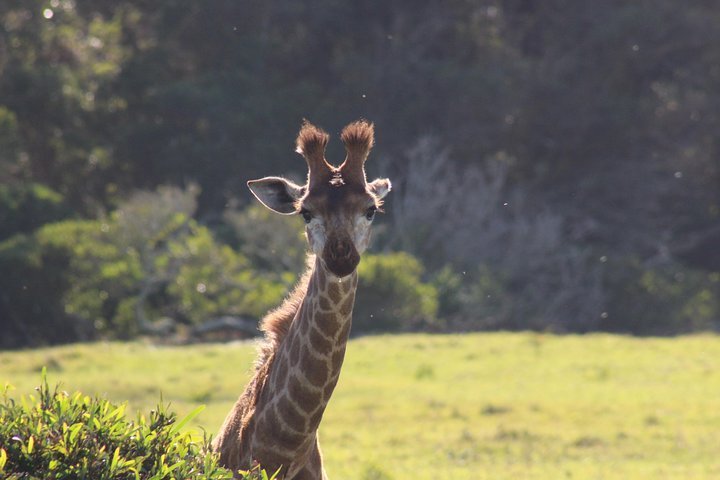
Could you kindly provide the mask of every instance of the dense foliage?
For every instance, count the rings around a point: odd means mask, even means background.
[[[435,323],[438,308],[437,293],[433,285],[422,282],[422,265],[417,259],[406,253],[393,253],[382,255],[366,254],[358,268],[359,280],[356,306],[353,313],[353,331],[392,331],[414,326],[427,327]]]
[[[294,135],[303,116],[336,133],[344,123],[363,115],[377,124],[377,146],[368,165],[370,176],[383,170],[395,183],[376,242],[383,252],[404,251],[421,261],[421,276],[438,294],[413,293],[437,304],[437,319],[392,319],[391,323],[460,329],[527,328],[567,331],[609,330],[642,333],[671,333],[720,327],[720,159],[719,154],[720,12],[711,1],[595,2],[590,0],[378,1],[300,3],[291,1],[163,1],[9,0],[0,5],[0,300],[3,346],[87,338],[99,334],[130,336],[163,317],[190,325],[223,314],[256,316],[281,296],[302,266],[303,249],[289,223],[248,208],[247,178],[286,173],[300,181],[304,165],[292,152]],[[330,161],[340,161],[341,149],[336,140],[327,149]]]
[[[116,405],[102,398],[91,398],[79,392],[70,394],[56,387],[51,390],[44,375],[36,396],[32,395],[17,401],[9,397],[7,385],[0,406],[0,476],[10,480],[31,479],[163,480],[179,479],[232,480],[231,472],[219,466],[217,456],[210,451],[208,441],[193,441],[190,434],[182,431],[183,426],[197,414],[197,410],[178,422],[174,413],[167,411],[162,404],[147,417],[140,414],[135,422],[125,418],[125,405]],[[246,479],[267,480],[265,472],[256,471],[247,474]]]

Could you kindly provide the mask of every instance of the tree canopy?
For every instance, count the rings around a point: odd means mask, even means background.
[[[377,238],[380,251],[404,250],[420,258],[426,281],[439,281],[439,308],[467,316],[491,283],[508,305],[478,324],[516,328],[603,329],[643,332],[673,332],[720,326],[720,29],[720,12],[714,2],[550,0],[427,1],[367,0],[352,2],[133,0],[7,0],[0,5],[0,242],[3,272],[27,272],[34,251],[58,244],[48,238],[55,222],[107,222],[115,229],[131,195],[165,186],[198,189],[197,203],[182,221],[190,237],[239,258],[221,263],[269,270],[268,260],[249,248],[259,233],[238,232],[236,226],[260,217],[242,211],[250,200],[244,181],[273,173],[302,179],[305,164],[292,152],[294,135],[305,117],[336,134],[345,123],[362,116],[377,124],[377,145],[368,164],[369,174],[388,173],[396,188],[386,207],[390,214]],[[5,295],[0,322],[19,321],[21,298]],[[330,142],[327,158],[337,161],[343,156],[339,142]],[[166,282],[159,294],[185,296]],[[282,270],[298,264],[297,253],[283,260]]]

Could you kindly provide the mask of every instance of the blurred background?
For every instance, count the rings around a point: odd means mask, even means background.
[[[125,339],[151,334],[190,340],[227,326],[238,336],[280,301],[303,268],[305,247],[299,219],[274,216],[253,202],[244,182],[267,175],[284,175],[302,182],[306,166],[294,151],[294,139],[303,117],[332,133],[327,159],[339,164],[344,154],[337,135],[344,125],[362,116],[376,123],[376,143],[368,165],[368,176],[389,176],[395,186],[376,225],[373,250],[363,258],[353,332],[515,330],[570,332],[609,331],[653,336],[719,329],[720,321],[720,19],[716,2],[549,0],[427,1],[423,0],[299,1],[75,0],[3,0],[0,13],[0,347],[9,348],[104,338]]]

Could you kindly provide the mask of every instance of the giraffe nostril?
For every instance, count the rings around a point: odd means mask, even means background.
[[[341,259],[346,258],[350,256],[353,249],[351,244],[348,241],[339,240],[331,243],[329,250],[330,257],[334,259]]]
[[[341,277],[349,274],[356,268],[359,261],[359,255],[352,241],[345,238],[333,239],[326,244],[322,255],[328,266],[331,272]]]

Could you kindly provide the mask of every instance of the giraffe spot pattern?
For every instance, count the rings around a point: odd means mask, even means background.
[[[291,452],[297,448],[302,443],[305,438],[303,434],[292,432],[284,428],[278,416],[268,409],[262,417],[264,430],[263,435],[268,437],[267,439],[277,443],[278,447],[288,452]]]
[[[341,300],[341,291],[338,283],[334,282],[328,284],[327,293],[332,303],[337,303]]]
[[[329,337],[334,337],[337,333],[341,326],[336,319],[336,315],[332,313],[318,313],[316,316],[316,324],[318,328],[322,331]]]
[[[336,385],[336,382],[329,382],[325,387],[323,391],[323,397],[325,402],[328,402],[333,392]]]
[[[343,302],[340,307],[339,313],[344,316],[349,316],[352,312],[353,307],[355,298],[354,294],[350,294]]]
[[[300,361],[299,365],[300,369],[311,384],[320,387],[324,386],[328,377],[328,366],[326,362],[317,358],[307,349],[302,349],[300,356]]]
[[[347,282],[332,282],[318,269],[292,327],[285,340],[286,347],[278,352],[272,370],[272,382],[268,381],[269,388],[261,392],[265,405],[262,426],[256,429],[252,438],[253,447],[260,445],[264,450],[251,449],[261,453],[267,464],[280,466],[299,459],[298,453],[308,439],[308,434],[316,430],[322,418],[326,406],[338,381],[345,352],[345,341],[350,328],[357,276],[353,275]]]
[[[332,343],[320,330],[315,327],[312,327],[309,333],[309,339],[311,347],[318,353],[323,355],[328,354],[332,351],[333,347]]]
[[[288,359],[283,355],[278,358],[275,361],[276,366],[274,370],[271,374],[273,378],[273,387],[276,391],[284,389],[287,378],[287,373],[289,369]]]
[[[322,295],[321,294],[318,298],[318,299],[320,310],[325,311],[330,311],[334,308],[331,302],[326,296]]]
[[[300,360],[300,342],[295,341],[292,345],[292,347],[290,351],[290,361],[292,365],[298,365]]]
[[[300,379],[293,375],[293,378],[288,383],[288,392],[289,396],[300,408],[306,412],[311,412],[322,399],[322,391],[304,387],[301,383]]]
[[[353,323],[349,320],[347,321],[346,321],[342,327],[342,329],[338,335],[338,338],[343,341],[346,341],[349,335],[349,332],[351,328],[351,323]]]
[[[319,408],[309,419],[309,423],[312,427],[314,429],[318,427],[320,423],[325,409],[323,408]]]
[[[264,444],[258,444],[257,448],[254,450],[253,459],[258,461],[268,471],[274,472],[281,468],[291,463],[293,455],[286,453],[280,453],[271,442]]]
[[[303,433],[308,431],[306,416],[304,412],[300,411],[286,395],[282,395],[277,402],[276,409],[280,419],[290,428],[295,431]]]
[[[337,372],[339,373],[341,367],[344,359],[345,354],[345,350],[344,348],[332,354],[332,370]]]

